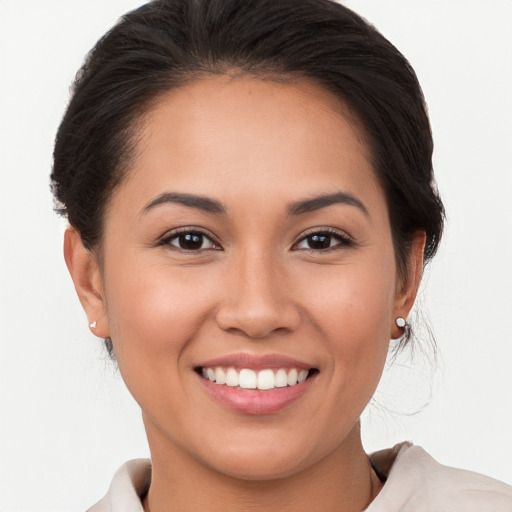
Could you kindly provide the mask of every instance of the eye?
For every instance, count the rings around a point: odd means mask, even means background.
[[[294,247],[294,249],[311,250],[319,251],[350,246],[352,242],[350,238],[340,232],[327,230],[313,232],[302,238]]]
[[[193,230],[183,230],[183,231],[171,233],[162,240],[160,245],[169,245],[179,250],[195,252],[205,250],[218,249],[220,248],[211,238],[201,231]]]

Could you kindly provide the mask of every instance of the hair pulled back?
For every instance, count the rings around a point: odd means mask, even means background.
[[[157,101],[162,94],[207,74],[242,73],[263,77],[304,77],[311,79],[340,97],[356,115],[365,132],[375,171],[384,189],[387,199],[398,270],[404,276],[407,272],[407,257],[413,235],[419,230],[425,231],[427,240],[424,257],[427,263],[435,253],[443,230],[444,211],[433,180],[432,163],[433,143],[424,99],[415,73],[403,55],[372,26],[354,12],[331,0],[155,0],[124,16],[92,49],[75,79],[72,96],[56,137],[53,171],[51,177],[57,211],[65,216],[78,231],[86,247],[93,249],[100,246],[104,213],[113,189],[120,183],[133,155],[137,136],[137,122]]]

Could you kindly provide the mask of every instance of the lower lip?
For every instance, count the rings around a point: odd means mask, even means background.
[[[275,413],[287,407],[296,401],[305,394],[312,384],[316,377],[316,373],[301,383],[291,386],[262,391],[253,389],[242,389],[238,387],[232,387],[225,385],[219,385],[199,375],[198,377],[205,388],[217,401],[231,409],[241,413],[253,415],[263,415]]]

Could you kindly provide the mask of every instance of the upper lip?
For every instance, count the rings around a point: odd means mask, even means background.
[[[196,366],[199,368],[206,367],[246,368],[256,370],[274,368],[278,369],[283,368],[295,368],[299,370],[303,369],[308,370],[315,367],[314,365],[284,355],[276,354],[267,354],[259,355],[247,353],[237,353],[223,356],[205,361]]]

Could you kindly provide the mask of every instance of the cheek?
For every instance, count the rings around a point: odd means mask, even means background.
[[[123,262],[118,259],[116,263],[116,271],[109,274],[111,278],[106,284],[108,313],[112,339],[120,365],[126,351],[132,358],[136,352],[137,357],[148,359],[156,355],[177,354],[193,335],[204,312],[207,307],[205,303],[206,296],[205,292],[206,283],[200,283],[199,288],[192,269],[184,269],[178,277],[169,268],[162,265],[145,265],[143,261]],[[127,268],[130,272],[120,272],[120,267]]]
[[[121,260],[117,257],[114,268],[108,275],[110,279],[105,284],[110,332],[120,372],[128,389],[144,411],[151,411],[155,416],[185,407],[187,392],[184,374],[188,369],[186,362],[187,347],[192,344],[204,318],[208,317],[208,294],[204,293],[205,283],[197,283],[193,269],[185,269],[177,274],[167,266],[150,264],[142,258]],[[175,405],[170,408],[168,400]]]
[[[329,334],[329,339],[338,335],[340,342],[348,343],[352,339],[361,341],[361,337],[368,343],[383,336],[389,341],[390,334],[389,329],[391,316],[393,312],[395,295],[395,274],[394,267],[382,261],[376,261],[374,265],[358,265],[349,263],[338,268],[332,268],[320,269],[309,282],[315,283],[317,287],[304,287],[301,293],[309,295],[308,301],[318,324]]]
[[[336,269],[336,278],[327,279],[317,276],[316,283],[322,283],[310,301],[310,315],[320,332],[331,356],[331,378],[337,381],[337,388],[349,386],[353,392],[360,390],[363,395],[372,395],[380,377],[385,361],[391,334],[389,325],[393,315],[395,294],[395,279],[394,260],[390,259],[391,265],[382,260],[370,265],[359,267],[348,265]]]

